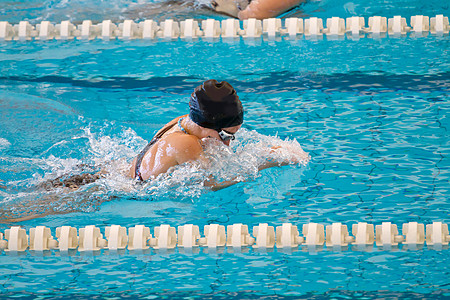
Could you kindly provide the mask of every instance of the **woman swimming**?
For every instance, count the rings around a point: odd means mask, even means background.
[[[226,81],[207,80],[195,89],[191,96],[189,104],[190,111],[188,115],[177,117],[163,127],[133,161],[131,165],[129,175],[140,181],[148,180],[168,171],[171,167],[192,161],[200,160],[204,166],[208,166],[208,160],[204,154],[203,143],[205,139],[211,138],[221,142],[227,146],[235,139],[235,135],[242,125],[244,118],[244,110],[241,102],[234,88]],[[230,181],[218,183],[208,179],[204,183],[215,191],[238,182]],[[291,163],[291,161],[279,162],[268,161],[259,166],[259,170]],[[275,151],[278,147],[274,147],[269,151]]]

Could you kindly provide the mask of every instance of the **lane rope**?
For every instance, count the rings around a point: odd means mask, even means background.
[[[191,224],[182,225],[176,228],[166,224],[154,227],[152,236],[150,228],[140,224],[129,228],[117,225],[106,226],[103,234],[98,226],[90,225],[78,229],[71,226],[57,227],[54,231],[56,239],[52,236],[52,230],[44,225],[30,228],[27,235],[26,229],[16,226],[6,229],[3,235],[0,231],[0,251],[9,254],[28,251],[41,252],[52,250],[63,252],[96,252],[103,249],[112,250],[143,250],[152,249],[165,251],[177,248],[183,251],[191,251],[195,249],[204,248],[211,251],[226,247],[233,252],[247,248],[264,251],[275,248],[279,251],[290,251],[301,248],[311,251],[320,251],[324,246],[331,251],[355,250],[368,251],[375,245],[382,250],[398,249],[399,245],[408,250],[417,250],[422,249],[425,243],[429,249],[440,250],[449,248],[450,237],[447,223],[437,222],[426,225],[416,222],[402,223],[402,234],[399,234],[398,226],[388,221],[376,226],[363,222],[352,224],[350,234],[346,225],[335,223],[326,226],[316,223],[310,223],[302,225],[302,235],[296,225],[285,223],[280,226],[275,227],[265,223],[261,223],[253,227],[252,236],[249,232],[248,226],[240,223],[226,226],[218,224],[205,225],[201,236],[199,226]]]
[[[315,16],[307,19],[297,18],[288,18],[284,20],[277,18],[273,18],[261,20],[251,19],[240,21],[236,19],[228,19],[220,21],[212,19],[197,21],[193,19],[187,19],[179,22],[169,19],[158,23],[153,20],[147,20],[137,23],[131,20],[126,20],[119,24],[115,24],[110,20],[105,20],[95,25],[91,20],[84,20],[81,24],[75,25],[68,21],[55,24],[46,21],[33,25],[26,21],[22,21],[17,24],[11,24],[6,21],[0,21],[0,41],[20,41],[71,40],[75,39],[82,40],[112,40],[119,39],[128,40],[133,39],[156,40],[164,39],[169,40],[196,40],[200,38],[206,40],[215,40],[221,38],[222,40],[249,39],[260,39],[275,40],[283,38],[295,40],[304,38],[314,40],[326,38],[331,40],[348,39],[356,40],[365,37],[373,38],[394,37],[424,37],[430,34],[438,36],[448,36],[450,30],[449,19],[442,14],[431,17],[420,15],[412,16],[408,25],[405,17],[397,16],[390,18],[378,16],[369,17],[366,25],[366,20],[362,17],[350,17],[345,19],[337,17],[328,18],[324,20]]]

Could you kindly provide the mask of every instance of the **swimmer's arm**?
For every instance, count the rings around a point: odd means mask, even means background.
[[[233,180],[218,182],[211,178],[208,178],[210,179],[204,181],[204,186],[211,188],[211,190],[216,191],[223,189],[243,181]],[[262,170],[274,167],[284,166],[290,164],[290,162],[282,162],[282,163],[270,160],[269,160],[264,163],[258,167],[258,171],[262,171]]]
[[[278,162],[270,160],[267,161],[258,167],[258,171],[262,171],[262,170],[270,168],[275,167],[285,166],[290,164],[291,163],[287,161],[283,162]]]
[[[238,183],[242,181],[234,180],[232,180],[220,182],[215,181],[215,180],[210,177],[210,178],[204,181],[204,186],[211,188],[213,191],[217,191],[228,187]],[[258,166],[258,171],[261,171],[269,168],[276,167],[286,166],[286,165],[298,163],[298,161],[292,161],[288,160],[284,161],[278,161],[271,159],[267,159],[265,162]],[[273,146],[269,151],[269,153],[273,153],[277,152],[277,150],[283,148],[280,146]]]
[[[135,178],[136,175],[135,172],[137,157],[135,158],[134,158],[127,173],[128,176],[132,178]]]
[[[301,162],[303,160],[299,159],[293,159],[283,161],[279,161],[272,159],[268,158],[264,163],[260,165],[258,169],[259,171],[270,168],[275,167],[279,167],[288,165],[293,164],[297,164]],[[270,148],[269,153],[272,154],[276,153],[276,152],[281,150],[284,148],[281,146],[274,146]],[[302,149],[301,152],[297,152],[298,157],[304,157],[305,161],[309,161],[309,157],[307,153],[304,153]]]
[[[211,190],[216,191],[223,189],[243,181],[233,180],[226,181],[220,182],[218,182],[210,178],[210,179],[204,181],[204,186],[207,187],[211,188]],[[281,163],[273,161],[266,161],[266,162],[258,167],[258,171],[260,171],[268,168],[280,166],[284,166],[289,164],[289,162],[285,162]]]
[[[224,181],[219,183],[212,179],[209,179],[204,181],[204,186],[207,187],[211,188],[212,191],[217,191],[228,187],[238,183],[239,181],[232,180],[228,181]]]
[[[253,0],[245,9],[239,12],[238,17],[242,20],[250,18],[262,19],[275,17],[288,10],[298,5],[305,0]]]
[[[180,154],[177,160],[179,164],[190,161],[197,161],[205,168],[210,168],[210,163],[209,159],[204,156],[203,149],[201,145],[198,141],[195,143],[193,142],[189,144],[189,149],[185,152]],[[216,191],[220,190],[235,184],[239,182],[234,180],[219,182],[215,181],[211,176],[204,181],[204,186],[212,189],[210,190]]]

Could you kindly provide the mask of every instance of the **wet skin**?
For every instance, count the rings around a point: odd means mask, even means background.
[[[182,131],[180,127],[176,125],[164,134],[149,150],[144,156],[140,168],[141,175],[143,180],[147,180],[152,177],[156,177],[160,174],[167,172],[171,167],[191,161],[199,160],[207,164],[207,160],[204,156],[202,144],[202,139],[207,138],[213,138],[229,146],[231,141],[224,141],[220,138],[219,133],[215,130],[202,127],[196,124],[186,116],[181,116],[166,124],[163,128],[172,125],[182,118],[181,125],[187,132],[187,134]],[[233,134],[240,130],[241,125],[231,127],[223,128],[226,132]],[[135,173],[136,157],[131,164],[129,175],[134,179]]]

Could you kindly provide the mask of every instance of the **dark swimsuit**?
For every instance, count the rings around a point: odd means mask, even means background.
[[[150,148],[160,139],[161,139],[164,134],[175,126],[178,123],[174,122],[176,123],[170,125],[165,128],[164,128],[156,135],[153,138],[138,155],[137,158],[135,169],[135,178],[141,180],[139,181],[144,181],[141,174],[140,169],[140,168],[143,158]]]

